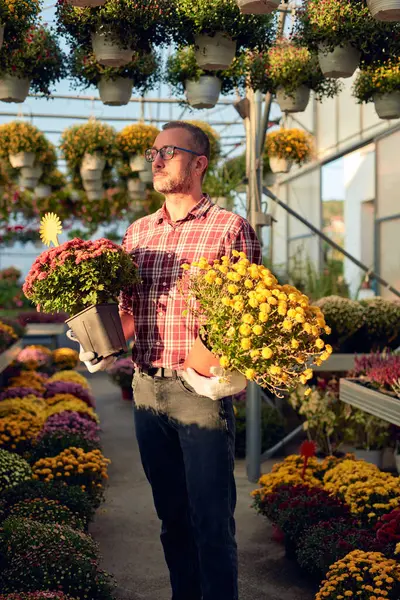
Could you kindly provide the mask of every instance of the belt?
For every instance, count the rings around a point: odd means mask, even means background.
[[[154,367],[139,367],[138,369],[139,373],[142,373],[154,378],[170,378],[177,379],[177,371],[169,368],[159,367],[160,368]]]

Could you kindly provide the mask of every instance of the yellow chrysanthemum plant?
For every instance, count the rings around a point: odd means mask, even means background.
[[[266,150],[269,158],[273,157],[282,158],[295,162],[299,166],[311,160],[313,153],[313,140],[311,135],[301,129],[295,128],[282,128],[266,135]]]
[[[188,273],[181,279],[180,288],[186,297],[188,319],[195,317],[200,326],[199,332],[203,342],[216,358],[228,377],[230,371],[239,371],[248,379],[280,396],[300,383],[305,384],[313,377],[312,364],[320,365],[332,353],[332,348],[321,339],[321,333],[330,334],[322,312],[318,307],[310,305],[309,299],[293,286],[279,284],[275,276],[263,265],[251,264],[245,253],[232,250],[232,257],[225,256],[210,263],[206,258],[181,266]]]
[[[144,171],[148,165],[145,161],[144,156],[145,150],[153,146],[155,139],[160,131],[156,127],[142,123],[136,124],[128,125],[117,134],[117,147],[122,157],[123,164],[129,164],[133,171]]]

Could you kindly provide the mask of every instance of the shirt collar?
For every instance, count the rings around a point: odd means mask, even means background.
[[[180,220],[182,221],[186,220],[190,218],[194,218],[198,219],[202,217],[209,209],[212,205],[212,202],[210,198],[207,194],[204,194],[201,200],[190,210],[185,218]],[[161,224],[164,220],[169,221],[168,215],[166,211],[166,206],[165,201],[162,206],[154,215],[154,220],[156,224]]]

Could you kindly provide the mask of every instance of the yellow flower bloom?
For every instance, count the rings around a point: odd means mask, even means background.
[[[273,352],[271,348],[269,347],[265,347],[263,348],[262,349],[262,357],[266,359],[270,359],[273,355]]]
[[[220,358],[220,363],[221,367],[225,368],[229,367],[230,362],[228,357],[227,356],[223,356],[221,357]]]
[[[263,332],[263,327],[258,324],[257,324],[253,326],[252,331],[257,336],[262,334]]]
[[[243,338],[241,341],[241,348],[244,350],[249,350],[251,347],[251,340],[248,338]]]
[[[239,328],[239,333],[244,336],[249,336],[251,332],[251,326],[246,323],[243,323]]]

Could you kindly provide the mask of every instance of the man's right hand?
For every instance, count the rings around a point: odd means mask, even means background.
[[[87,369],[90,373],[95,373],[99,371],[103,371],[110,367],[116,360],[116,356],[111,356],[99,361],[96,356],[93,352],[84,352],[82,347],[79,342],[72,330],[68,330],[66,334],[69,339],[79,344],[79,358],[85,365]]]

